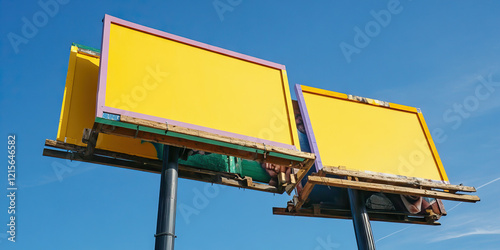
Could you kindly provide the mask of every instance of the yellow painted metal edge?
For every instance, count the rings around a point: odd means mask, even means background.
[[[422,128],[424,132],[426,137],[435,161],[438,167],[438,169],[443,181],[445,181],[449,183],[449,180],[437,150],[431,135],[424,118],[422,113],[418,112],[417,114]]]
[[[417,113],[418,113],[418,109],[413,107],[397,104],[393,103],[389,103],[390,107],[390,108],[399,110],[408,112]]]
[[[77,56],[78,51],[78,47],[74,46],[71,46],[70,57],[69,61],[67,77],[66,78],[65,89],[63,97],[63,101],[62,105],[57,136],[57,140],[64,142],[66,133],[70,107],[75,73]]]
[[[312,87],[301,85],[301,88],[303,92],[307,92],[309,93],[322,95],[326,96],[331,97],[348,100],[348,95],[346,94],[336,92],[322,89]]]
[[[317,88],[301,85],[302,91],[305,92],[336,98],[356,102],[373,105],[384,107],[386,106],[377,105],[374,101],[373,99],[367,98],[366,99],[373,101],[370,103],[365,103],[360,101],[349,99],[348,95],[347,94],[331,91]],[[389,103],[389,107],[385,107],[387,108],[399,110],[408,112],[417,113],[418,113],[418,109],[413,107],[397,104],[393,103]]]
[[[295,117],[293,109],[292,101],[290,91],[286,70],[281,70],[281,74],[284,94],[285,94],[285,98],[287,113],[289,121],[289,128],[291,132],[292,140],[292,145],[294,145],[298,151],[301,151],[296,124]]]

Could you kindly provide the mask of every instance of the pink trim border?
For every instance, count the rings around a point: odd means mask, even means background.
[[[312,126],[305,101],[301,85],[297,84],[295,86],[295,91],[300,111],[305,128],[308,139],[309,145],[312,153],[314,153],[316,157],[315,163],[314,165],[317,173],[323,168],[323,166],[317,143]]]
[[[284,65],[279,64],[242,54],[199,42],[137,24],[114,17],[106,14],[103,21],[103,27],[99,74],[97,96],[96,117],[103,117],[104,112],[134,117],[162,123],[166,123],[170,124],[208,132],[231,137],[242,139],[258,143],[262,143],[270,145],[294,150],[298,149],[293,145],[291,145],[252,137],[196,125],[138,113],[119,109],[105,106],[105,96],[107,75],[108,61],[109,45],[110,27],[112,23],[153,35],[172,40],[196,47],[254,63],[276,69],[281,70],[286,70]]]

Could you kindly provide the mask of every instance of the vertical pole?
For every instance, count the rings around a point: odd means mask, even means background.
[[[155,237],[155,250],[174,250],[175,229],[176,209],[177,190],[178,182],[178,161],[180,149],[176,147],[164,145],[163,150],[163,161],[161,174],[161,178],[159,199],[157,223],[157,227]]]
[[[357,242],[358,249],[367,250],[375,250],[375,245],[372,232],[371,226],[365,204],[360,191],[352,189],[348,189],[348,191],[352,215],[354,228]]]

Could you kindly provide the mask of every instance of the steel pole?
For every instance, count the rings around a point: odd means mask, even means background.
[[[348,190],[352,216],[354,228],[357,242],[358,249],[367,250],[375,250],[375,245],[372,231],[371,226],[365,204],[364,200],[359,190],[349,189]]]
[[[180,149],[176,147],[164,145],[163,152],[163,161],[161,175],[160,191],[158,208],[157,227],[155,238],[155,250],[174,250],[175,231],[176,209],[178,178],[178,161]]]

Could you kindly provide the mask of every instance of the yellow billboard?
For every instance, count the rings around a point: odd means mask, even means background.
[[[161,123],[165,123],[269,145],[296,150],[299,146],[285,67],[281,65],[198,42],[105,15],[100,67],[96,117],[103,117],[106,113],[138,118]]]
[[[149,171],[159,171],[155,165],[148,165],[152,162],[158,164],[158,160],[162,160],[162,144],[135,138],[100,133],[94,149],[100,150],[97,156],[93,155],[89,158],[80,155],[82,148],[87,148],[88,144],[81,141],[85,129],[92,128],[95,124],[96,119],[95,115],[98,84],[100,51],[86,46],[74,44],[71,48],[65,88],[56,142],[52,141],[46,142],[46,146],[73,151],[74,155],[68,156],[62,156],[56,152],[43,152],[47,155],[60,158],[68,158],[102,164]],[[285,190],[264,184],[254,183],[259,182],[268,183],[273,178],[266,171],[262,164],[256,161],[246,160],[235,157],[185,148],[184,158],[179,161],[182,167],[182,172],[181,176],[185,178],[212,182],[216,181],[211,177],[215,172],[222,173],[223,177],[231,179],[235,176],[239,178],[247,178],[236,181],[228,180],[219,182],[224,184],[264,191],[281,193]],[[102,161],[103,157],[110,157],[117,162]],[[142,163],[137,165],[128,164],[138,160]],[[271,157],[278,152],[269,152],[267,156]],[[213,171],[203,176],[203,170]],[[299,157],[290,157],[291,160],[297,160]],[[252,181],[249,185],[247,181],[249,176]],[[244,148],[240,148],[242,152],[246,152]],[[174,134],[170,130],[168,134]],[[229,173],[228,177],[223,174]]]
[[[316,154],[316,167],[318,171],[324,166],[344,167],[348,170],[354,170],[425,179],[448,183],[448,179],[422,114],[418,109],[411,107],[314,88],[306,86],[296,85],[296,91],[299,104],[310,143],[312,152]]]

